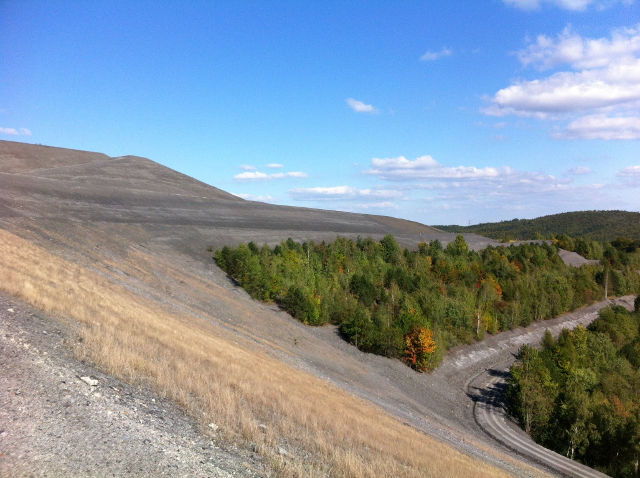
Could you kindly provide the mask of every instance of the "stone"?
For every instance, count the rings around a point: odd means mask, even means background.
[[[218,430],[219,428],[219,426],[213,422],[208,424],[208,427],[214,431],[214,432]]]
[[[93,378],[89,376],[84,376],[79,378],[87,384],[93,387],[97,386],[99,382],[98,380]]]

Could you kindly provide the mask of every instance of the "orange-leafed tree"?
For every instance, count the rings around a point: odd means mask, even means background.
[[[433,355],[437,347],[431,330],[422,326],[416,326],[410,333],[405,336],[405,347],[402,360],[407,364],[416,370],[421,372],[430,369]]]

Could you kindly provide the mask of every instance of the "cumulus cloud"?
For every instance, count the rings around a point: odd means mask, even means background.
[[[485,114],[496,116],[512,115],[565,122],[563,130],[554,136],[559,139],[574,139],[631,140],[640,138],[637,113],[640,101],[640,25],[613,30],[609,38],[583,38],[568,27],[555,38],[541,35],[526,48],[516,53],[522,64],[544,70],[563,65],[569,70],[555,72],[545,77],[531,80],[520,80],[496,92],[490,100],[491,104],[483,110]]]
[[[623,58],[632,59],[640,50],[640,24],[633,27],[616,29],[612,32],[610,38],[583,38],[568,26],[555,38],[544,35],[539,35],[534,42],[524,49],[517,52],[517,57],[524,66],[533,66],[542,70],[549,69],[565,63],[575,69],[585,69],[605,67],[614,60]]]
[[[273,173],[269,174],[258,171],[248,171],[235,175],[232,179],[239,181],[262,180],[282,179],[287,178],[305,178],[309,176],[306,173],[298,171],[277,173]]]
[[[558,114],[580,112],[615,107],[632,107],[640,103],[640,59],[628,60],[624,59],[611,63],[607,68],[579,71],[581,72],[558,72],[544,79],[518,82],[497,92],[492,99],[492,105],[484,111],[488,114],[496,116],[512,115],[533,116],[543,118]]]
[[[440,51],[428,51],[423,54],[420,58],[421,61],[434,61],[443,57],[449,56],[453,53],[452,50],[444,46]]]
[[[616,3],[628,4],[633,3],[633,0],[622,0],[618,1],[612,0],[605,1],[589,0],[502,0],[506,5],[529,11],[539,9],[543,4],[547,4],[553,6],[566,10],[575,11],[583,11],[592,6],[602,9],[610,6]]]
[[[593,115],[579,118],[570,122],[563,132],[556,136],[568,139],[590,139],[613,140],[636,140],[640,139],[640,117],[613,117],[601,115]]]
[[[526,208],[529,202],[539,203],[541,194],[551,197],[568,197],[577,191],[570,177],[559,178],[552,175],[529,171],[519,171],[509,167],[444,166],[430,156],[426,155],[410,160],[403,156],[392,158],[372,158],[370,169],[364,171],[365,174],[376,176],[380,179],[400,184],[394,191],[402,191],[410,200],[417,194],[428,194],[424,201],[434,207],[444,207],[455,208],[457,203],[469,211],[477,207],[495,208],[502,209],[507,204],[522,204]]]
[[[511,168],[501,168],[501,169],[490,167],[479,168],[472,166],[460,166],[452,167],[444,166],[439,163],[429,155],[425,155],[412,160],[410,160],[403,156],[392,158],[373,158],[371,161],[371,168],[364,171],[367,175],[373,175],[386,180],[442,179],[466,179],[489,178],[496,178],[503,174],[508,174]]]
[[[245,171],[253,171],[257,169],[255,166],[251,165],[241,165],[240,168],[241,169]]]
[[[32,133],[29,129],[25,128],[18,128],[4,127],[0,127],[0,134],[2,134],[14,136],[30,136],[33,134]]]
[[[267,168],[274,169],[279,169],[284,167],[284,165],[279,163],[270,163],[266,165]]]
[[[556,176],[536,171],[519,170],[509,167],[465,164],[454,166],[442,164],[429,155],[409,159],[403,156],[371,159],[369,168],[363,171],[364,176],[380,182],[376,187],[360,188],[347,185],[290,189],[289,194],[292,200],[312,202],[316,208],[331,202],[338,209],[364,212],[377,209],[381,211],[397,209],[406,217],[412,217],[426,223],[439,224],[464,223],[473,218],[477,223],[483,220],[513,217],[533,217],[557,211],[559,203],[564,210],[596,209],[605,203],[628,209],[627,202],[633,202],[633,194],[640,183],[640,165],[626,168],[618,173],[617,184],[584,184],[587,177],[577,178],[592,171],[585,166],[579,166],[560,176]]]
[[[360,189],[348,186],[334,186],[332,187],[322,187],[300,188],[293,189],[289,191],[290,195],[297,200],[307,200],[311,201],[318,200],[336,200],[375,199],[399,199],[405,195],[400,191],[391,189]]]
[[[373,105],[364,103],[364,102],[357,100],[353,98],[347,98],[345,101],[350,108],[354,111],[360,113],[375,113],[378,111]]]

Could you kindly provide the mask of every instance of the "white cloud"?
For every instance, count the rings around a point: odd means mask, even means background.
[[[275,199],[270,195],[255,195],[243,193],[231,193],[236,196],[246,200],[252,201],[267,202],[271,202]]]
[[[246,171],[248,172],[241,173],[234,176],[235,181],[236,180],[246,180],[265,179],[269,179],[269,175],[268,174],[257,171]]]
[[[568,27],[555,38],[542,35],[526,48],[516,53],[522,64],[544,70],[563,65],[568,66],[569,70],[556,72],[548,76],[531,80],[520,80],[496,92],[490,100],[491,104],[483,110],[485,114],[496,116],[511,115],[566,122],[554,136],[559,139],[602,140],[629,140],[640,139],[639,118],[637,114],[640,103],[640,24],[633,27],[613,30],[608,38],[583,38]]]
[[[245,171],[255,171],[257,168],[255,166],[249,165],[241,165],[240,168],[241,169]]]
[[[601,208],[604,203],[614,208],[629,209],[634,203],[634,194],[640,184],[640,164],[620,170],[616,184],[592,184],[589,180],[597,177],[583,164],[557,177],[543,172],[519,170],[509,167],[490,167],[465,164],[453,167],[439,163],[430,156],[426,155],[413,159],[408,159],[402,156],[390,158],[373,158],[364,176],[381,181],[380,186],[363,188],[346,185],[290,189],[289,194],[292,201],[307,201],[314,207],[332,207],[344,210],[366,212],[388,211],[429,224],[439,224],[466,223],[469,219],[474,221],[508,219],[512,217],[534,217],[555,212]]]
[[[556,136],[567,139],[590,139],[613,140],[636,140],[640,139],[640,117],[613,117],[601,115],[583,116],[582,117],[570,122],[563,132]]]
[[[274,169],[279,169],[284,167],[284,165],[279,163],[270,163],[266,165],[267,168]]]
[[[621,170],[617,173],[617,176],[622,177],[628,178],[632,178],[640,180],[640,165],[635,165],[631,166],[628,166]]]
[[[246,171],[246,172],[238,174],[233,177],[234,180],[242,181],[251,180],[270,180],[274,179],[295,178],[305,178],[309,176],[306,173],[297,171],[290,172],[276,173],[269,174],[258,171]]]
[[[453,53],[452,50],[444,46],[440,51],[428,51],[423,54],[420,58],[421,61],[434,61],[440,58],[444,57],[449,56]]]
[[[525,10],[537,10],[544,4],[548,4],[563,9],[573,11],[583,11],[587,9],[591,6],[601,9],[606,8],[616,3],[631,4],[634,0],[622,0],[618,1],[612,0],[605,1],[589,0],[503,0],[504,4]]]
[[[439,163],[430,156],[426,155],[417,158],[414,160],[410,160],[403,156],[392,158],[373,158],[371,161],[371,168],[364,171],[366,174],[373,175],[386,180],[405,180],[428,179],[461,179],[465,180],[483,178],[496,178],[511,171],[509,167],[500,169],[490,167],[478,168],[471,166],[462,166],[450,167],[444,166]]]
[[[551,207],[562,199],[563,203],[570,204],[585,191],[593,191],[591,187],[573,185],[572,177],[558,177],[538,172],[516,170],[510,167],[479,167],[466,165],[453,167],[441,165],[430,156],[424,156],[411,160],[401,156],[387,159],[375,158],[371,160],[371,168],[363,172],[388,181],[402,181],[402,185],[394,190],[405,193],[403,208],[408,207],[417,200],[422,204],[427,204],[431,210],[445,207],[470,211],[495,211],[517,206],[528,209],[547,201]]]
[[[591,168],[590,168],[586,166],[580,166],[572,168],[567,172],[571,175],[584,175],[589,174],[592,172]]]
[[[367,198],[368,199],[396,199],[401,198],[405,195],[401,191],[390,189],[360,189],[348,186],[336,186],[332,187],[295,188],[289,191],[290,195],[297,200],[350,200]]]
[[[640,165],[633,165],[623,168],[622,170],[618,171],[617,176],[623,180],[621,186],[629,187],[634,189],[640,186]],[[635,204],[636,203],[635,207],[637,208],[637,195],[634,199]]]
[[[544,70],[563,64],[570,65],[573,69],[578,69],[606,67],[614,60],[622,58],[632,59],[634,55],[640,51],[640,24],[634,27],[617,29],[612,32],[610,38],[584,38],[572,31],[570,26],[566,27],[555,39],[545,35],[539,35],[534,43],[516,53],[521,63],[525,66],[531,65]]]
[[[378,202],[359,204],[357,206],[358,209],[368,210],[369,209],[377,209],[375,210],[384,209],[398,209],[398,205],[390,201],[381,201],[383,202]]]
[[[32,133],[29,129],[25,128],[19,128],[19,129],[7,127],[8,128],[2,127],[0,127],[0,134],[2,134],[14,136],[30,136],[33,134]]]
[[[378,110],[374,106],[352,98],[347,98],[345,101],[350,108],[354,111],[360,113],[376,113]]]
[[[640,59],[626,60],[613,61],[607,68],[588,70],[577,72],[558,72],[543,80],[522,81],[500,90],[492,98],[492,105],[484,111],[489,115],[500,116],[512,114],[522,116],[549,117],[550,115],[594,110],[613,107],[632,107],[640,103]]]
[[[534,10],[540,8],[540,0],[503,0],[504,4],[525,10]]]

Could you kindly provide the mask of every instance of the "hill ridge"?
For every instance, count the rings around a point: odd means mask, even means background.
[[[370,236],[378,239],[392,233],[404,246],[415,247],[419,242],[437,239],[446,244],[455,238],[455,234],[441,231],[417,222],[385,216],[279,205],[248,201],[141,156],[127,155],[112,158],[104,154],[0,140],[0,217],[27,217],[70,218],[80,222],[97,221],[103,224],[135,223],[146,224],[145,230],[152,235],[183,247],[188,243],[192,250],[204,251],[207,247],[251,241],[273,244],[290,237],[297,240],[332,240],[339,235],[351,237]],[[468,238],[471,248],[482,248],[494,241],[471,234]],[[35,191],[48,199],[46,203],[37,205],[27,197]],[[178,224],[192,229],[174,230]]]
[[[640,212],[617,210],[587,210],[566,212],[543,216],[532,219],[515,219],[489,223],[482,223],[468,226],[446,225],[433,226],[449,232],[457,232],[464,233],[473,232],[499,240],[526,240],[565,234],[593,240],[610,241],[620,237],[625,237],[635,240],[640,240]]]

